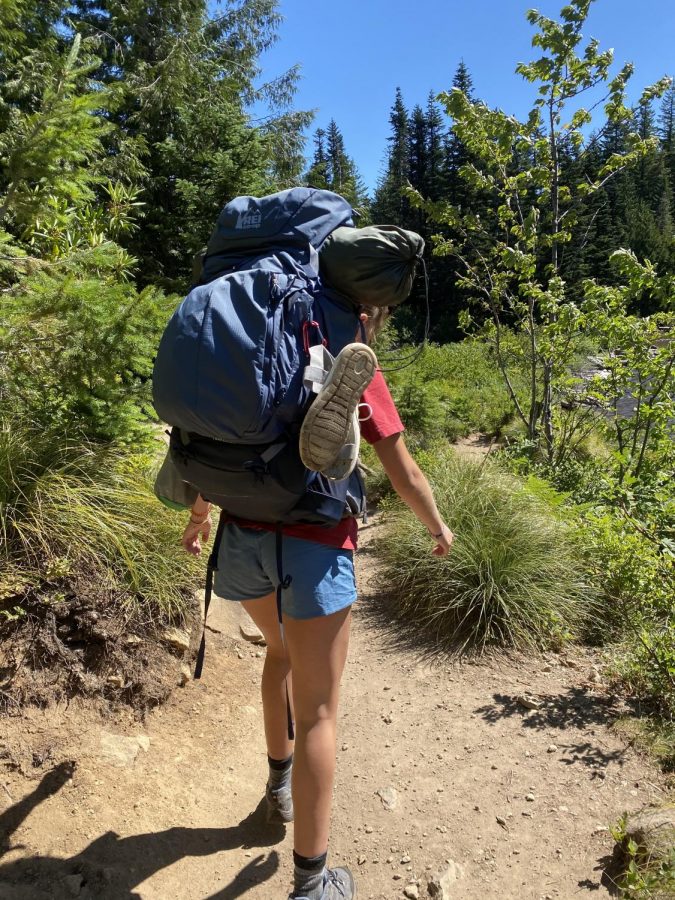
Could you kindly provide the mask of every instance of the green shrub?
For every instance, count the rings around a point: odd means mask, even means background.
[[[161,332],[175,304],[152,287],[139,292],[122,278],[117,264],[127,265],[129,259],[113,244],[103,244],[51,264],[33,260],[36,270],[10,289],[3,302],[3,320],[0,326],[0,409],[20,407],[29,419],[63,430],[77,428],[91,440],[139,441],[145,433],[148,419],[154,418],[150,391],[153,360]]]
[[[626,813],[610,828],[612,836],[619,846],[618,850],[623,858],[623,871],[616,883],[621,898],[632,898],[632,900],[671,900],[675,894],[675,847],[665,857],[652,859],[627,832],[628,817]]]
[[[5,419],[0,421],[0,568],[3,572],[3,594],[21,595],[22,590],[46,587],[58,580],[84,578],[103,596],[113,596],[133,614],[142,610],[145,618],[161,613],[169,617],[181,616],[188,592],[194,585],[196,570],[193,560],[179,550],[180,521],[158,503],[149,485],[153,455],[131,455],[128,451],[94,445]]]
[[[593,573],[601,591],[602,615],[602,630],[594,634],[607,643],[614,643],[613,666],[616,675],[631,694],[648,702],[666,721],[675,722],[675,588],[674,555],[668,542],[662,543],[647,531],[643,525],[609,509],[588,511],[580,521],[587,568]]]
[[[381,363],[404,422],[412,438],[411,443],[422,446],[441,436],[454,440],[475,431],[496,435],[511,421],[514,410],[489,346],[479,341],[466,340],[460,343],[441,345],[428,345],[414,363],[405,369],[387,372],[388,360],[386,354],[381,356]],[[515,372],[514,379],[518,391],[524,384],[524,373]]]
[[[475,464],[447,452],[443,454],[419,454],[420,464],[427,470],[441,513],[456,535],[451,553],[442,560],[431,555],[432,541],[410,511],[401,504],[395,504],[381,549],[384,564],[382,577],[395,613],[438,649],[483,649],[489,645],[517,647],[543,647],[561,643],[579,634],[594,611],[594,592],[585,579],[573,531],[547,498],[526,489],[521,482],[490,464]]]

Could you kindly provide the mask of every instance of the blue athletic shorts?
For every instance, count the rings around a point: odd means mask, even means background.
[[[288,587],[282,591],[282,614],[291,618],[308,619],[329,615],[353,604],[357,598],[352,550],[338,549],[307,540],[283,536],[282,545],[283,579],[291,578]],[[229,522],[225,527],[218,556],[218,567],[214,579],[214,591],[220,597],[235,601],[257,599],[276,591],[279,582],[277,566],[276,536],[274,532],[240,527]]]

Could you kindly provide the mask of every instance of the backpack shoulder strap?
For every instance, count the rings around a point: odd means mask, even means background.
[[[208,560],[205,587],[204,609],[203,632],[195,666],[194,679],[197,680],[201,677],[205,655],[206,643],[206,622],[212,595],[214,571],[218,570],[218,556],[224,529],[227,519],[225,512],[221,510],[215,537],[211,552]]]

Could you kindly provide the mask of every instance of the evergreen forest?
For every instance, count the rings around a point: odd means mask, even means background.
[[[533,59],[516,70],[531,87],[531,114],[521,122],[477,96],[468,66],[458,59],[453,83],[411,108],[402,87],[391,86],[390,129],[380,181],[370,194],[336,120],[316,129],[312,112],[296,109],[297,67],[264,84],[260,58],[275,40],[284,5],[274,0],[233,0],[210,10],[207,0],[0,0],[0,630],[5,648],[0,675],[0,705],[11,695],[22,668],[57,668],[66,638],[34,636],[83,608],[152,628],[184,620],[202,568],[176,551],[183,519],[157,502],[152,489],[162,428],[151,405],[151,376],[157,344],[168,318],[191,285],[193,256],[205,245],[223,203],[239,195],[263,195],[296,185],[329,189],[347,197],[359,214],[358,224],[395,224],[424,236],[426,273],[379,338],[376,347],[414,451],[458,540],[443,563],[430,556],[428,537],[391,491],[370,448],[363,450],[370,491],[388,525],[380,551],[394,616],[418,622],[421,638],[436,651],[474,653],[493,647],[533,652],[577,643],[603,648],[606,680],[637,703],[640,736],[667,768],[675,765],[675,500],[673,492],[675,397],[675,84],[667,75],[634,97],[631,66],[582,33],[592,0],[571,0],[554,20],[530,10],[521,26],[533,32]],[[85,647],[66,683],[85,685],[87,671],[104,663]],[[457,444],[474,438],[489,452],[478,463],[457,453]],[[42,702],[23,683],[21,702]]]

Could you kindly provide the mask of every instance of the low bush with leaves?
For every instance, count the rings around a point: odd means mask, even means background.
[[[650,858],[638,844],[627,832],[628,818],[625,813],[611,829],[612,836],[619,846],[618,851],[623,858],[623,870],[620,876],[614,879],[620,898],[638,900],[671,900],[675,893],[675,847],[663,858]]]
[[[513,417],[514,408],[488,345],[479,341],[467,340],[456,344],[428,345],[411,367],[396,371],[393,364],[387,379],[413,446],[425,446],[442,437],[451,441],[476,431],[491,435],[498,434]],[[387,355],[383,354],[381,360],[385,373],[388,367]],[[517,385],[522,383],[523,375],[514,377]]]
[[[582,633],[595,609],[595,593],[585,576],[574,531],[555,504],[555,493],[534,482],[529,487],[491,464],[468,462],[447,451],[417,455],[432,485],[442,516],[456,535],[451,554],[441,559],[432,556],[430,539],[413,515],[398,502],[389,503],[387,533],[381,544],[384,567],[382,578],[394,613],[438,650],[482,650],[489,646],[541,648],[558,645]]]
[[[673,553],[648,532],[637,530],[631,518],[609,510],[596,509],[583,513],[581,525],[587,567],[602,588],[603,624],[599,639],[613,647],[613,670],[630,694],[645,701],[667,721],[675,724],[675,607],[675,574]]]

